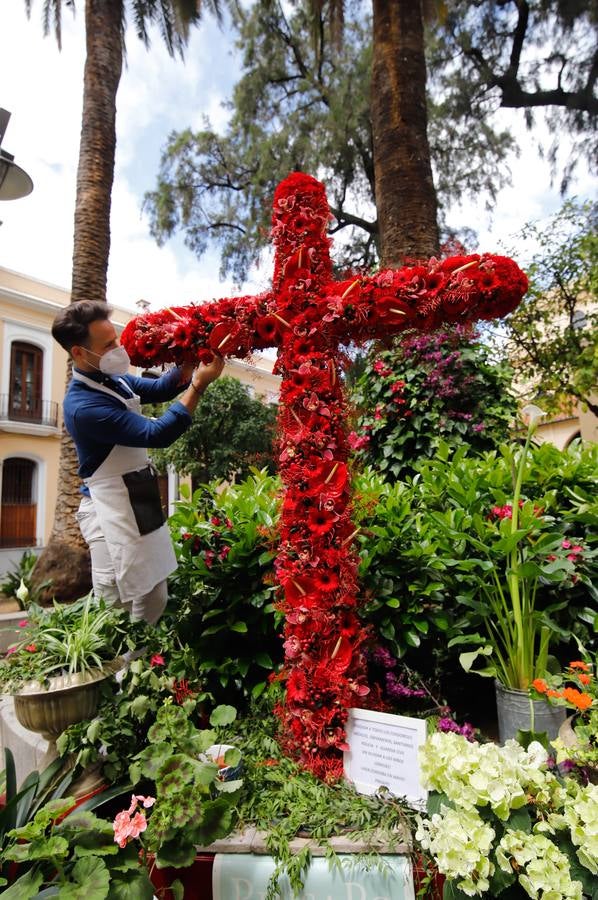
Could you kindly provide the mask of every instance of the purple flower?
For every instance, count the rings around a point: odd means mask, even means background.
[[[391,671],[387,671],[386,676],[386,689],[389,697],[395,700],[401,700],[413,698],[421,698],[426,697],[426,691],[419,689],[414,689],[405,684]]]
[[[462,735],[470,742],[475,742],[475,730],[474,726],[467,722],[460,726],[451,718],[446,716],[439,719],[437,725],[437,730],[445,733],[450,732]]]
[[[385,669],[393,669],[396,665],[396,660],[387,648],[378,645],[372,652],[372,658],[373,662]]]

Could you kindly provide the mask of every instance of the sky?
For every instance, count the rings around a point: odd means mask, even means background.
[[[212,250],[197,261],[178,235],[159,248],[149,233],[148,219],[142,212],[143,194],[155,186],[161,150],[170,131],[189,127],[201,128],[206,115],[216,130],[225,128],[228,114],[224,106],[240,73],[240,60],[231,36],[206,15],[202,25],[193,30],[184,61],[171,59],[156,33],[149,52],[130,30],[127,37],[127,62],[117,96],[117,146],[111,222],[112,239],[108,281],[108,302],[133,310],[136,300],[146,299],[153,308],[240,294],[232,283],[218,280],[219,258]],[[83,2],[75,18],[65,9],[61,53],[52,34],[44,39],[41,24],[42,0],[33,0],[31,20],[26,17],[24,0],[2,0],[0,26],[0,106],[13,113],[2,145],[31,176],[35,186],[31,196],[0,204],[0,265],[66,288],[70,286],[74,205],[82,99],[84,52]],[[518,111],[499,112],[505,122],[515,123],[521,154],[510,161],[514,184],[500,192],[494,215],[469,202],[451,211],[451,224],[472,226],[478,233],[480,249],[499,253],[527,220],[545,218],[562,205],[557,185],[551,186],[548,164],[541,160]],[[595,196],[597,183],[582,167],[570,193],[583,197]],[[265,290],[268,285],[268,266],[253,271],[242,292]]]

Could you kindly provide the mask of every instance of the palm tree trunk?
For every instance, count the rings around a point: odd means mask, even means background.
[[[439,244],[436,191],[434,187],[427,134],[426,75],[422,13],[419,0],[373,0],[373,53],[371,107],[373,137],[376,203],[380,233],[381,265],[394,267],[403,264],[406,258],[429,257],[438,254]]]
[[[116,96],[122,70],[123,50],[121,27],[123,16],[123,0],[86,0],[86,53],[82,121],[76,197],[71,302],[89,299],[105,301],[110,240],[110,212],[116,142],[115,122],[116,112]],[[76,453],[72,441],[63,428],[59,469],[59,489],[53,527],[48,545],[41,555],[35,568],[35,583],[51,578],[52,586],[46,593],[46,600],[53,596],[62,601],[74,599],[90,589],[89,554],[80,534],[75,516],[80,500]],[[71,374],[70,363],[67,372],[67,385]]]

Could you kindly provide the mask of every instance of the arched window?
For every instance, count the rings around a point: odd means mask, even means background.
[[[34,345],[18,341],[14,341],[11,345],[11,357],[9,391],[9,418],[34,422],[42,420],[42,387],[43,351]]]
[[[37,521],[37,464],[31,460],[17,457],[4,459],[2,466],[2,485],[0,515],[0,547],[27,547],[36,545]]]

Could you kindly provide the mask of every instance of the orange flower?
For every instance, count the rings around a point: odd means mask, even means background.
[[[581,673],[577,676],[579,681],[579,682],[584,685],[589,685],[591,681],[591,676],[587,674]]]
[[[536,678],[532,683],[532,686],[540,693],[546,693],[548,689],[547,684],[545,680],[540,678]]]
[[[552,697],[556,698],[565,696],[563,692],[551,689],[548,689],[546,692],[547,697]]]
[[[573,688],[565,688],[563,695],[567,702],[581,710],[587,710],[592,704],[592,698],[587,693],[583,693]]]
[[[590,666],[583,661],[573,661],[569,663],[569,668],[574,669],[580,669],[585,672],[590,672]]]

